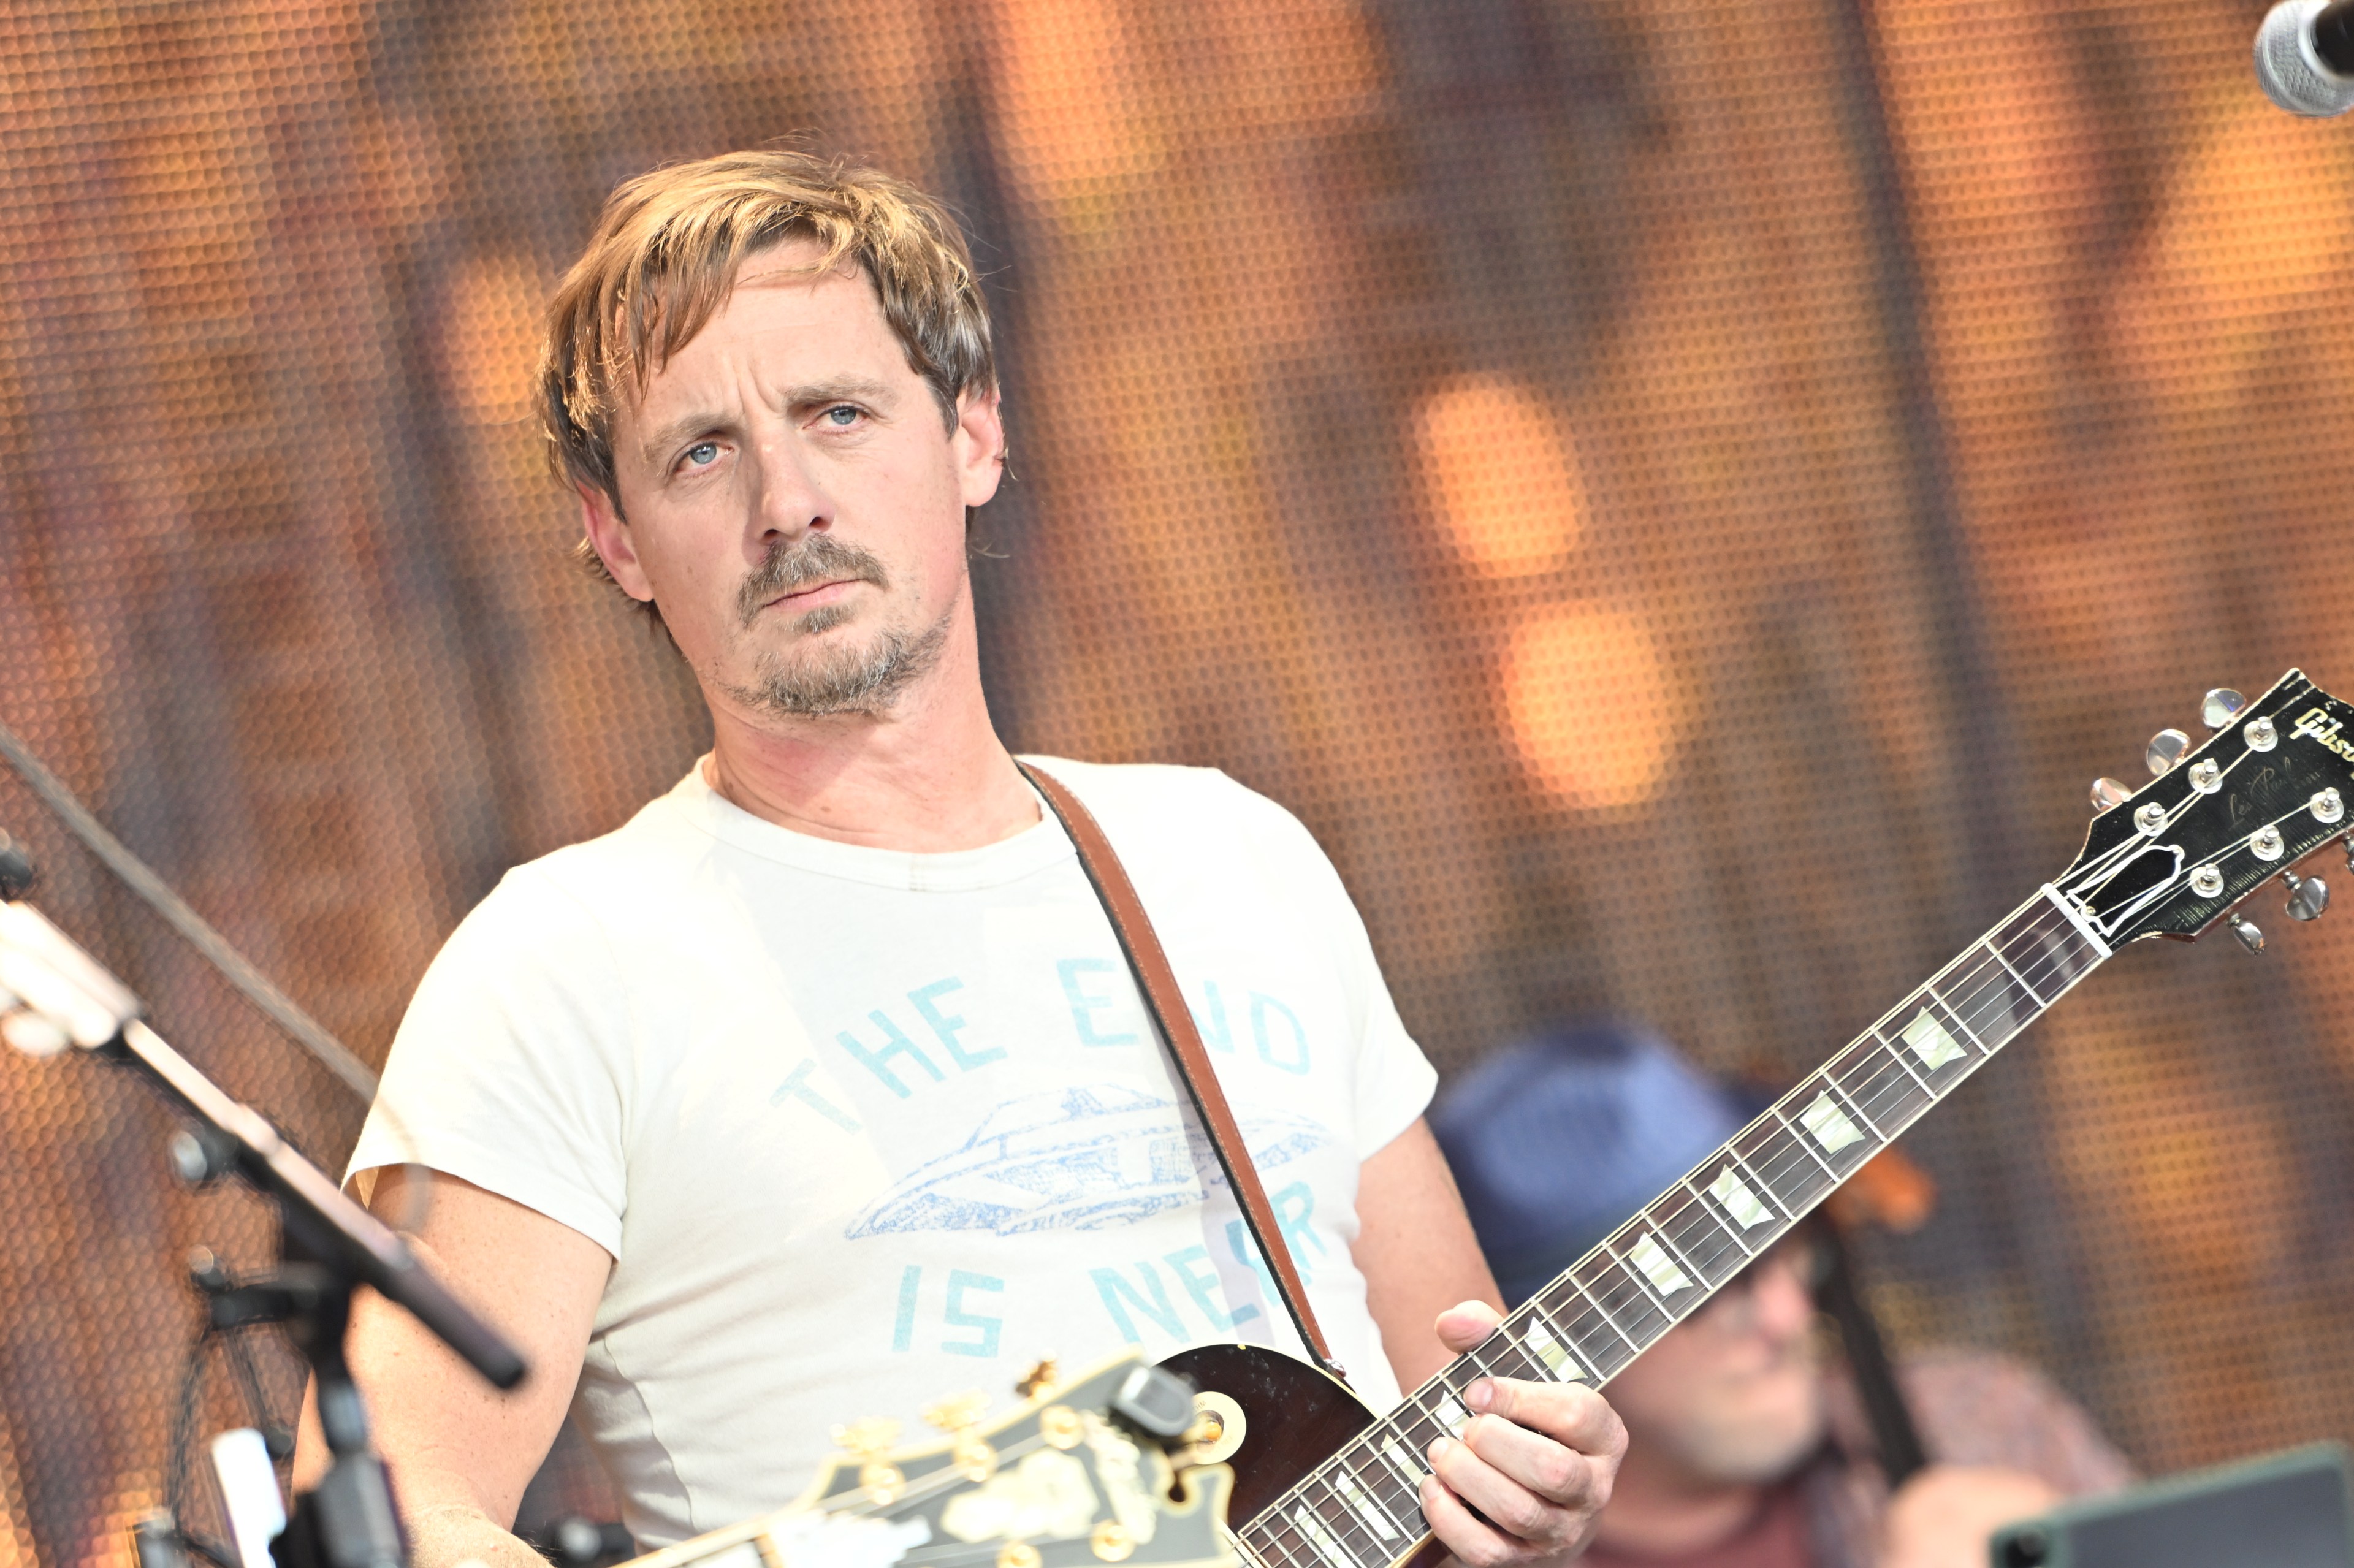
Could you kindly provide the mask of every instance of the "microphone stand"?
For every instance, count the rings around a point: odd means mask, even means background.
[[[364,1283],[408,1311],[486,1380],[503,1390],[518,1384],[528,1369],[518,1352],[429,1273],[406,1244],[288,1143],[261,1115],[227,1094],[141,1021],[138,999],[21,897],[31,881],[30,864],[4,832],[0,834],[0,1029],[38,1011],[64,1041],[137,1072],[194,1126],[198,1158],[185,1161],[197,1182],[233,1173],[275,1204],[281,1224],[281,1267],[275,1277],[220,1292],[207,1307],[217,1328],[279,1321],[309,1363],[332,1464],[317,1487],[297,1498],[287,1528],[271,1545],[279,1568],[404,1568],[407,1554],[387,1471],[370,1446],[366,1412],[345,1355],[352,1292]]]
[[[518,1353],[429,1274],[398,1235],[348,1198],[254,1111],[228,1097],[143,1022],[133,1021],[95,1054],[137,1070],[196,1126],[208,1176],[234,1172],[276,1204],[281,1223],[281,1266],[276,1277],[221,1292],[208,1303],[214,1324],[224,1329],[278,1321],[309,1364],[332,1466],[314,1489],[296,1498],[287,1528],[271,1547],[280,1568],[404,1568],[406,1552],[387,1470],[372,1448],[364,1403],[345,1355],[353,1290],[363,1282],[408,1309],[481,1375],[501,1389],[515,1386],[527,1370]]]

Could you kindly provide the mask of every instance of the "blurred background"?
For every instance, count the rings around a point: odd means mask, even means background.
[[[525,408],[537,308],[612,183],[655,164],[790,135],[882,164],[948,196],[972,228],[999,312],[1017,482],[982,514],[978,580],[991,702],[1018,749],[1216,765],[1292,806],[1329,846],[1363,907],[1405,1018],[1445,1072],[1564,1012],[1651,1019],[1711,1065],[1795,1078],[2073,857],[2096,773],[2139,780],[2142,744],[2217,683],[2259,691],[2292,663],[2354,695],[2354,446],[2338,433],[2354,381],[2354,124],[2294,121],[2260,99],[2247,57],[2264,0],[23,0],[0,26],[0,715],[288,990],[373,1063],[440,940],[508,864],[612,826],[680,775],[705,743],[700,705],[669,652],[565,560],[576,530]],[[1900,1345],[1966,1340],[2041,1361],[2153,1472],[2354,1429],[2354,914],[2291,933],[2266,895],[2274,952],[2253,959],[2225,938],[2126,952],[1905,1141],[1944,1193],[1930,1228],[1866,1244],[1874,1304]],[[200,1241],[248,1269],[269,1261],[270,1226],[251,1199],[182,1192],[165,1174],[165,1114],[125,1075],[5,1054],[0,1072],[0,1562],[117,1568],[124,1522],[156,1503],[195,1307],[180,1258]],[[2,777],[0,823],[39,853],[47,906],[145,994],[166,1037],[335,1166],[359,1127],[356,1097],[253,1016]],[[202,1432],[242,1418],[217,1367],[196,1396]],[[292,1360],[271,1351],[264,1382],[291,1402]]]

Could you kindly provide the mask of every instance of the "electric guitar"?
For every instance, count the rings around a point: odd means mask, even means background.
[[[1192,1444],[1200,1425],[1190,1384],[1129,1352],[1066,1383],[1056,1383],[1052,1362],[1041,1363],[1022,1384],[1025,1403],[985,1425],[979,1420],[985,1398],[978,1393],[942,1402],[923,1414],[947,1436],[928,1446],[891,1453],[898,1424],[873,1418],[833,1430],[838,1453],[800,1499],[783,1510],[635,1558],[622,1568],[1236,1568],[1225,1511],[1232,1469],[1199,1459]]]
[[[2327,906],[2327,885],[2289,868],[2348,828],[2348,797],[2354,794],[2354,712],[2294,669],[2251,705],[2229,690],[2208,693],[2200,716],[2215,734],[2194,748],[2182,731],[2160,731],[2147,754],[2157,779],[2136,792],[2106,778],[2093,786],[2094,818],[2079,857],[1710,1157],[1502,1320],[1490,1339],[1441,1371],[1385,1416],[1375,1417],[1341,1383],[1305,1363],[1258,1346],[1218,1345],[1182,1351],[1161,1364],[1190,1378],[1214,1436],[1196,1447],[1200,1459],[1235,1463],[1236,1548],[1250,1568],[1392,1568],[1439,1552],[1416,1500],[1428,1445],[1470,1420],[1460,1394],[1483,1375],[1605,1385],[2125,944],[2153,936],[2191,940],[2225,919],[2244,946],[2261,952],[2263,934],[2233,908],[2274,877],[2285,885],[2291,916],[2311,920]]]
[[[845,1451],[792,1508],[638,1558],[625,1568],[1076,1568],[1130,1562],[1160,1567],[1396,1568],[1442,1552],[1417,1505],[1420,1457],[1437,1436],[1469,1424],[1461,1393],[1484,1375],[1602,1385],[1684,1319],[2126,943],[2155,936],[2193,940],[2221,921],[2254,952],[2264,939],[2235,906],[2278,877],[2292,917],[2311,920],[2327,906],[2327,887],[2291,868],[2332,838],[2346,834],[2354,776],[2354,711],[2293,669],[2252,705],[2229,690],[2207,693],[2201,716],[2214,735],[2195,747],[2182,731],[2161,730],[2146,753],[2156,779],[2137,792],[2105,778],[2093,786],[2094,821],[2077,858],[1752,1123],[1505,1319],[1492,1335],[1378,1418],[1335,1379],[1263,1346],[1215,1345],[1182,1351],[1153,1369],[1124,1357],[1068,1385],[1034,1388],[1027,1404],[984,1429],[977,1397],[936,1409],[947,1440],[921,1451],[890,1453],[896,1428],[866,1422],[836,1433]],[[0,904],[0,1037],[34,1053],[105,1045],[138,1012],[128,992],[26,904]]]

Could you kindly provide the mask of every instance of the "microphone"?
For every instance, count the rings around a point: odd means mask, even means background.
[[[2280,0],[2264,17],[2256,36],[2253,53],[2258,79],[2267,97],[2277,106],[2303,116],[2337,116],[2354,107],[2354,0]]]

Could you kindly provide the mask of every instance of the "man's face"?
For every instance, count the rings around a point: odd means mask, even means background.
[[[1756,1484],[1779,1479],[1816,1447],[1824,1432],[1822,1386],[1813,1332],[1815,1308],[1810,1290],[1811,1255],[1801,1238],[1771,1249],[1710,1305],[1660,1339],[1644,1356],[1612,1380],[1606,1396],[1628,1427],[1630,1451],[1647,1449],[1654,1461],[1674,1466],[1691,1482],[1707,1485]]]
[[[911,369],[867,279],[856,270],[809,274],[815,248],[795,241],[747,260],[728,303],[619,411],[612,450],[621,514],[599,494],[583,492],[589,536],[625,592],[657,603],[671,633],[713,700],[753,716],[883,711],[938,663],[944,650],[971,641],[963,512],[994,494],[1002,444],[994,397],[966,397],[950,429],[928,384]]]

